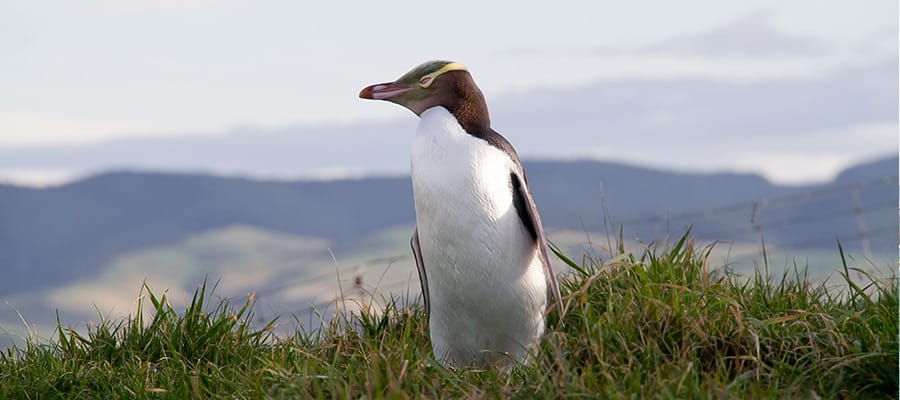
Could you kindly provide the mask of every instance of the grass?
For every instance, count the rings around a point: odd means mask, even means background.
[[[772,277],[763,270],[748,280],[715,270],[706,261],[710,248],[699,248],[685,237],[666,248],[651,247],[636,255],[622,251],[607,261],[586,258],[579,264],[558,253],[576,272],[560,281],[567,310],[560,325],[555,311],[550,313],[550,327],[535,362],[506,370],[442,369],[431,357],[426,324],[421,307],[401,307],[399,301],[387,300],[381,309],[341,314],[313,333],[297,329],[291,337],[277,337],[272,333],[276,320],[262,326],[253,326],[252,298],[237,308],[223,301],[210,302],[213,291],[202,284],[182,313],[146,288],[133,318],[101,321],[83,334],[61,326],[53,343],[31,342],[0,354],[0,398],[498,398],[562,398],[896,398],[898,391],[898,292],[895,278],[885,280],[869,277],[866,282],[851,281],[850,268],[844,267],[845,290],[837,291],[807,282],[803,271],[796,268],[784,276]],[[153,307],[145,321],[143,306]]]

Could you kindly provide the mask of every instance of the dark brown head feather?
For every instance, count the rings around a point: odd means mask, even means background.
[[[484,96],[475,83],[469,71],[458,70],[448,72],[438,77],[435,82],[435,105],[441,105],[454,115],[462,127],[471,134],[476,135],[490,129],[490,118],[488,108]]]

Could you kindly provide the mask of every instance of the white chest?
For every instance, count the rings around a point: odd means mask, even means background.
[[[496,220],[506,213],[512,205],[512,195],[509,182],[510,173],[517,170],[517,166],[505,153],[482,140],[466,133],[451,114],[442,107],[435,107],[424,112],[412,147],[411,170],[417,204],[426,217],[440,212],[455,213],[457,217],[469,216]],[[447,201],[463,202],[446,207]],[[438,206],[437,201],[444,207]]]

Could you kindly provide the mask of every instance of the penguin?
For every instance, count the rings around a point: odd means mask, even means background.
[[[541,222],[521,163],[512,145],[492,127],[485,98],[465,66],[453,61],[431,61],[423,63],[394,81],[365,87],[359,94],[359,98],[388,101],[403,106],[420,117],[411,149],[410,168],[416,219],[411,245],[420,280],[434,358],[443,365],[457,368],[526,362],[534,356],[546,328],[546,316],[553,301],[562,309],[557,281],[551,266]]]

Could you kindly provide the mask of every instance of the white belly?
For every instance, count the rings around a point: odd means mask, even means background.
[[[524,359],[543,333],[547,291],[543,268],[530,235],[523,226],[514,206],[510,178],[510,172],[522,173],[505,153],[466,133],[446,109],[435,107],[424,112],[412,147],[411,170],[420,247],[429,285],[431,313],[429,327],[435,357],[448,365],[479,364],[507,358]]]

